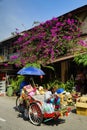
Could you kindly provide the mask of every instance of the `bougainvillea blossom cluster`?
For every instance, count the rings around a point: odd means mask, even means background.
[[[28,64],[26,63],[40,62],[42,64],[47,64],[45,63],[50,62],[58,58],[59,56],[64,55],[73,47],[76,46],[76,45],[78,38],[80,35],[81,34],[80,30],[79,26],[80,28],[81,23],[77,18],[73,18],[72,15],[68,15],[65,17],[54,18],[50,20],[48,20],[44,23],[40,23],[40,25],[36,26],[29,30],[22,32],[21,34],[15,43],[14,43],[18,53],[20,53],[20,59],[18,56],[16,60],[15,61],[23,65]]]

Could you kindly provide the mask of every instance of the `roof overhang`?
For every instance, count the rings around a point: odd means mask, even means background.
[[[73,54],[67,54],[67,55],[59,57],[59,58],[49,62],[46,64],[50,64],[63,61],[72,59],[77,55]],[[82,52],[79,54],[86,54],[87,52]]]

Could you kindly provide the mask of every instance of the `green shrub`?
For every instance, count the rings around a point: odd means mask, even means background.
[[[20,76],[22,75],[18,76],[14,79],[10,79],[10,86],[12,87],[14,95],[19,89],[20,85],[20,83],[23,81],[24,77],[25,76]]]
[[[68,80],[65,85],[65,90],[69,92],[71,92],[75,84],[74,80]]]
[[[49,89],[50,87],[54,87],[55,86],[57,88],[62,88],[68,92],[71,92],[73,88],[75,83],[74,80],[71,79],[69,80],[64,83],[58,80],[51,81],[43,85],[43,87]]]

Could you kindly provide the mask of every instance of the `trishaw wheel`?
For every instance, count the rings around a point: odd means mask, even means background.
[[[31,123],[35,125],[40,125],[42,123],[43,119],[43,115],[41,110],[38,104],[36,103],[32,103],[29,107],[29,118]]]
[[[21,112],[22,113],[23,113],[25,108],[23,102],[21,105],[20,102],[20,97],[18,96],[16,100],[16,107],[17,111]]]
[[[19,95],[16,99],[16,109],[19,111],[20,100]]]

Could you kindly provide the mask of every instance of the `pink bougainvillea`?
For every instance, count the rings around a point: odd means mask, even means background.
[[[23,64],[35,62],[40,62],[42,64],[46,64],[48,62],[52,61],[62,55],[65,55],[72,47],[76,46],[76,45],[78,38],[80,35],[81,34],[80,30],[79,26],[80,28],[81,23],[77,18],[73,18],[71,14],[69,14],[69,15],[65,17],[55,18],[48,20],[44,23],[40,23],[40,25],[36,26],[33,28],[29,30],[22,32],[20,36],[15,43],[15,45],[17,48],[17,52],[20,52],[20,64]],[[14,57],[11,59],[15,59],[19,57]],[[16,60],[15,61],[16,63]]]

